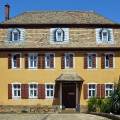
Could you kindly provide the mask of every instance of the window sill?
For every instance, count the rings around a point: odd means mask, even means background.
[[[54,99],[54,97],[47,97],[47,96],[44,98],[49,99]]]
[[[21,70],[21,68],[10,68],[13,70]]]
[[[37,99],[38,99],[38,97],[29,97],[29,99],[34,99],[32,100]]]
[[[13,100],[20,100],[22,98],[20,97],[12,97]]]

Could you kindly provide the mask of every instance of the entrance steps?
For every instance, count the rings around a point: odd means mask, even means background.
[[[76,113],[76,109],[72,108],[67,108],[63,110],[62,109],[61,113]]]

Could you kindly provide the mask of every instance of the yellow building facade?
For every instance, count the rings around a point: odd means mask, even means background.
[[[80,105],[80,110],[84,112],[87,107],[87,102],[89,98],[94,97],[104,98],[109,96],[114,87],[114,83],[118,82],[120,74],[120,32],[119,25],[115,25],[105,19],[97,17],[97,20],[102,23],[94,23],[94,19],[90,25],[81,22],[77,23],[73,23],[68,20],[69,25],[65,26],[67,23],[63,18],[63,21],[60,20],[61,24],[56,24],[54,20],[56,20],[55,15],[67,14],[63,12],[52,13],[43,13],[46,15],[54,15],[53,19],[53,23],[49,23],[48,26],[44,23],[40,22],[40,17],[41,13],[27,13],[20,17],[11,19],[4,22],[0,25],[0,71],[1,75],[0,79],[0,105],[37,105],[58,106],[61,108],[75,108]],[[25,17],[28,15],[32,20],[31,15],[32,14],[36,16],[39,15],[38,19],[38,23],[23,23],[19,21],[22,17],[29,22],[29,18]],[[86,19],[86,15],[89,13],[82,13],[72,12],[76,15],[77,14],[78,16],[84,14]],[[70,15],[66,17],[71,17],[71,12]],[[46,19],[43,15],[43,19]],[[64,24],[61,22],[66,22]],[[50,25],[54,24],[55,26]],[[82,24],[81,28],[80,24]]]

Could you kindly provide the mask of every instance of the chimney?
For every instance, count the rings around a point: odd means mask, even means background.
[[[9,20],[10,14],[10,6],[11,5],[7,4],[5,6],[5,20]]]

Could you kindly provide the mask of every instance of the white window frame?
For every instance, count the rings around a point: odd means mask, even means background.
[[[56,39],[55,38],[55,42],[63,42],[64,40],[64,36],[65,38],[64,34],[64,30],[62,28],[58,28],[56,29],[54,34]],[[58,32],[61,32],[61,38],[59,40]]]
[[[95,83],[88,83],[88,98],[96,97],[97,95],[97,84]],[[90,90],[93,90],[91,91],[95,90],[95,96],[90,96],[89,93]],[[90,89],[89,90],[89,85],[95,85],[95,89]],[[94,92],[90,93],[93,94],[93,93]]]
[[[109,37],[108,30],[109,29],[103,29],[102,32],[102,41],[105,42],[109,42],[108,35]],[[107,36],[106,35],[106,39],[104,38],[104,34],[105,32]]]
[[[96,40],[98,44],[102,43],[103,44],[113,44],[114,42],[114,40],[113,29],[109,28],[100,28],[96,28]],[[109,29],[111,35],[111,39],[109,41],[108,36],[110,34],[107,33],[107,40],[104,40],[103,37],[103,33],[106,29],[107,32]],[[103,29],[103,32],[101,33],[102,35],[102,39],[100,39],[99,35],[100,37],[100,35],[101,29]]]
[[[29,83],[29,97],[30,99],[34,99],[38,98],[38,88],[38,83],[34,82],[30,82],[32,83]],[[30,96],[30,91],[33,90],[33,94],[34,94],[34,90],[36,90],[36,94],[37,94],[36,96],[32,95],[34,96]],[[30,85],[36,85],[37,87],[37,88],[32,88],[31,90]]]
[[[64,68],[67,69],[73,69],[75,65],[75,60],[74,59],[75,53],[65,53],[64,56],[64,66],[65,64]],[[67,66],[66,56],[72,54],[73,56],[73,67],[72,68],[69,66]]]
[[[28,68],[33,69],[37,69],[38,67],[38,53],[29,53],[28,56]],[[37,58],[36,62],[36,66],[30,66],[30,61],[31,63],[30,58],[32,56],[36,56]],[[33,63],[34,65],[34,60]]]
[[[69,28],[65,28],[61,27],[62,28],[51,28],[50,31],[50,44],[67,44],[69,41]],[[64,34],[64,40],[62,41],[56,41],[56,35],[55,37],[56,33],[54,32],[58,29],[62,29],[64,33],[63,36]]]
[[[110,91],[114,91],[114,84],[112,83],[105,83],[105,94],[105,98],[110,97]],[[112,85],[112,89],[108,88],[106,88],[107,85]],[[108,96],[106,95],[106,91],[108,91]]]
[[[54,69],[55,67],[55,53],[50,52],[50,53],[45,53],[45,68],[48,69]],[[51,67],[49,66],[51,65],[47,66],[47,58],[49,55],[49,58],[51,53],[53,56],[54,56],[53,59],[53,67]]]
[[[87,55],[87,68],[90,69],[96,69],[97,68],[97,53],[89,53]],[[93,56],[93,54],[95,54],[96,56],[96,67],[94,68],[91,66],[89,66],[89,56]],[[93,58],[91,59],[93,60]],[[94,61],[92,61],[92,62],[93,62]]]
[[[12,83],[12,99],[20,99],[21,97],[21,83],[19,83],[15,82],[17,83]],[[18,84],[17,85],[19,84],[20,85],[20,89],[16,89],[19,90],[20,90],[20,96],[15,96],[14,93],[15,88],[14,90],[14,85]]]
[[[55,83],[45,83],[45,98],[48,99],[53,99],[54,97],[55,85]],[[50,88],[49,90],[53,90],[53,96],[47,96],[47,92],[48,90],[47,85],[53,85],[53,89]],[[48,93],[51,94],[51,93],[52,92]]]
[[[11,40],[12,38],[12,42],[16,42],[20,41],[20,32],[19,34],[20,30],[18,29],[13,29],[11,32],[12,36]],[[14,36],[15,32],[18,36],[17,37],[18,39],[16,41]]]
[[[12,69],[17,69],[21,68],[21,54],[22,53],[12,53],[11,62],[12,62],[11,66],[12,64]],[[17,54],[19,54],[20,56],[19,60],[20,58],[20,64],[19,62],[20,66],[19,68],[14,66],[14,62],[13,57]]]
[[[109,52],[104,54],[105,56],[105,61],[104,59],[105,63],[105,69],[111,69],[115,68],[115,54],[113,52]],[[110,66],[106,66],[106,55],[110,55],[111,53],[113,56],[113,68],[110,68]]]

